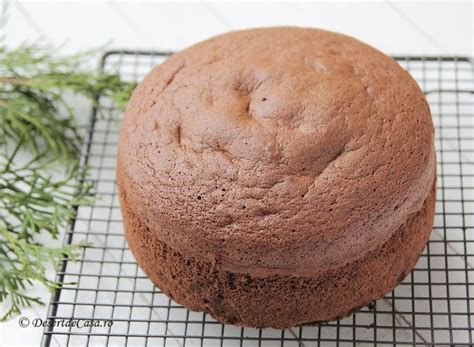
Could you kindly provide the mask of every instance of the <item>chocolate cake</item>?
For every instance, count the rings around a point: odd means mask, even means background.
[[[341,318],[383,296],[397,285],[413,268],[428,239],[432,227],[435,203],[436,168],[433,126],[429,108],[422,92],[410,75],[388,56],[350,37],[321,30],[297,28],[269,28],[232,32],[209,39],[173,55],[150,72],[135,90],[127,108],[121,131],[117,163],[117,182],[128,244],[138,263],[153,282],[174,300],[190,309],[208,312],[219,321],[243,326],[280,328]]]

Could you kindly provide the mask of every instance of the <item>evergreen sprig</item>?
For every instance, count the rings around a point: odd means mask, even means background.
[[[1,321],[20,313],[21,308],[40,303],[40,298],[26,294],[26,288],[35,283],[40,283],[52,290],[61,284],[46,277],[46,267],[49,262],[55,267],[66,257],[74,259],[79,253],[81,244],[53,248],[38,242],[38,235],[45,233],[56,239],[63,228],[76,215],[76,206],[92,204],[93,200],[93,183],[87,179],[87,168],[80,168],[78,164],[81,135],[73,110],[67,102],[67,96],[71,94],[84,96],[99,109],[96,97],[100,95],[111,98],[120,108],[124,106],[134,86],[121,80],[119,76],[102,72],[83,71],[84,64],[93,52],[88,52],[59,58],[56,50],[50,47],[37,45],[25,46],[10,50],[0,45],[0,302],[7,302],[8,309],[0,314]]]

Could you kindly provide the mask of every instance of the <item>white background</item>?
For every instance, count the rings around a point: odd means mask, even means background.
[[[64,44],[67,51],[101,46],[109,42],[109,47],[179,49],[213,35],[231,30],[258,26],[293,25],[325,28],[354,36],[388,53],[397,54],[424,54],[473,55],[473,7],[470,1],[407,2],[393,1],[351,2],[333,1],[309,3],[205,3],[201,2],[185,3],[168,3],[103,1],[105,2],[63,2],[47,3],[37,2],[29,3],[19,2],[11,3],[8,10],[9,20],[5,28],[7,44],[16,45],[25,41],[34,42],[41,40],[57,44]]]
[[[101,2],[10,2],[2,5],[2,11],[7,14],[8,20],[0,35],[8,46],[13,47],[23,43],[43,42],[61,46],[63,51],[68,53],[107,45],[107,48],[150,49],[176,50],[213,35],[231,30],[260,26],[293,25],[322,28],[348,34],[368,43],[389,54],[434,55],[462,55],[473,56],[473,3],[469,1],[421,2],[379,1],[365,2],[263,3],[152,3],[105,1]],[[42,328],[21,329],[18,325],[18,317],[6,323],[0,323],[0,345],[38,345],[41,338]],[[46,307],[25,310],[23,314],[31,319],[45,316]],[[49,293],[43,289],[34,287],[31,291],[48,301]],[[77,105],[79,109],[84,109],[84,105]]]

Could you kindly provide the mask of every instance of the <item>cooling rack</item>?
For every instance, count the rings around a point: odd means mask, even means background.
[[[121,114],[116,110],[111,100],[99,96],[102,114],[93,111],[82,154],[82,164],[90,166],[90,175],[101,198],[92,206],[78,206],[77,217],[66,230],[65,243],[76,243],[84,240],[91,243],[76,262],[64,260],[56,278],[66,283],[53,293],[46,319],[66,319],[75,318],[112,320],[113,326],[87,328],[52,326],[45,327],[42,343],[46,346],[84,345],[181,346],[316,346],[385,345],[473,345],[474,316],[474,178],[473,168],[474,136],[474,68],[472,59],[459,57],[395,57],[415,78],[425,92],[431,108],[436,129],[436,143],[438,163],[437,209],[433,231],[429,242],[412,273],[388,295],[347,318],[321,325],[298,327],[286,330],[241,328],[233,325],[221,325],[207,314],[188,311],[168,298],[147,279],[128,250],[124,237],[115,183],[115,158]],[[101,67],[105,71],[118,73],[126,80],[139,81],[150,68],[163,60],[170,52],[113,51],[104,56]]]

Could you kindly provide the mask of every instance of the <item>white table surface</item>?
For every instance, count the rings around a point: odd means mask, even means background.
[[[265,26],[290,25],[317,27],[340,32],[353,36],[372,45],[389,54],[452,55],[462,55],[473,56],[473,3],[469,1],[460,2],[444,1],[403,2],[398,1],[346,2],[283,3],[206,3],[202,2],[184,3],[130,3],[114,1],[61,3],[43,1],[3,3],[2,10],[7,12],[8,20],[0,32],[6,44],[12,47],[25,42],[43,42],[61,46],[64,53],[99,47],[107,43],[107,48],[153,49],[176,50],[216,34],[236,29]],[[17,317],[0,324],[0,346],[39,345],[43,328],[19,328]],[[23,311],[22,315],[31,319],[45,317],[47,306],[39,306]],[[29,290],[48,302],[50,294],[44,288],[35,286]],[[75,105],[80,109],[84,109],[85,105]],[[78,113],[88,115],[87,111]]]

